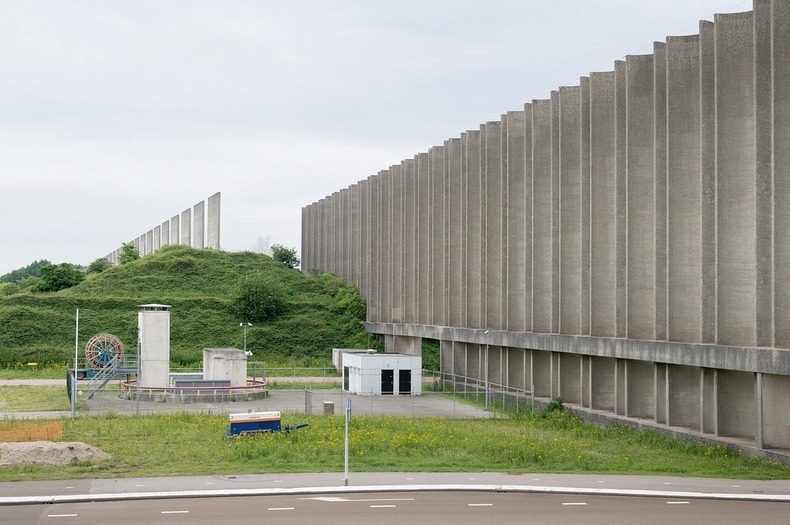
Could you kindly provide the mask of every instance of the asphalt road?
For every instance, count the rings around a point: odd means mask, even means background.
[[[276,523],[284,525],[320,524],[324,525],[371,524],[381,525],[422,524],[568,524],[583,523],[587,525],[678,524],[714,523],[718,525],[753,523],[764,525],[788,523],[788,503],[744,502],[651,497],[589,496],[546,494],[479,492],[441,492],[425,491],[416,493],[383,492],[370,494],[274,496],[239,498],[203,498],[96,502],[22,506],[0,508],[0,520],[6,525],[55,524],[59,523],[104,524],[169,524]]]

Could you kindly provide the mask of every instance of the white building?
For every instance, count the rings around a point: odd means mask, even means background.
[[[343,372],[343,389],[349,392],[362,395],[420,395],[422,383],[421,355],[386,353],[352,353],[348,352],[342,354]]]

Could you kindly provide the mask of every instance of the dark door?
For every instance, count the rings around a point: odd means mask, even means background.
[[[349,391],[349,378],[350,372],[349,367],[344,367],[343,388],[345,391]]]
[[[405,370],[399,370],[399,394],[411,394],[411,369]]]
[[[392,395],[394,392],[394,370],[381,370],[381,389],[382,395]]]

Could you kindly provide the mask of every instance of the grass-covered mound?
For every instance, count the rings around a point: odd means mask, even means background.
[[[175,245],[164,247],[152,255],[89,276],[80,285],[54,293],[20,293],[0,298],[0,368],[33,361],[41,365],[60,364],[73,357],[75,346],[75,312],[79,309],[79,346],[80,355],[89,337],[104,332],[114,333],[133,352],[136,345],[138,305],[156,303],[171,305],[171,360],[175,366],[200,362],[204,347],[241,347],[243,336],[236,304],[240,283],[253,274],[278,282],[285,291],[285,308],[275,318],[257,322],[247,331],[247,347],[260,359],[276,357],[330,359],[332,347],[376,347],[379,343],[362,328],[358,304],[349,303],[348,296],[356,292],[343,281],[330,274],[310,276],[289,268],[265,255],[249,252],[233,253]]]

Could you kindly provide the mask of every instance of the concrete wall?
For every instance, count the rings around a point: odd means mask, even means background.
[[[219,192],[209,197],[207,212],[204,200],[200,202],[147,231],[147,232],[131,241],[141,256],[149,255],[164,246],[172,244],[182,244],[197,248],[204,248],[221,249],[220,234],[221,212],[221,193]],[[105,257],[114,265],[119,264],[119,250],[115,250]],[[306,216],[302,219],[305,225],[312,223],[310,218]],[[311,253],[319,253],[319,247],[315,246],[313,250],[307,250]],[[311,266],[304,264],[305,268],[317,268],[321,265]],[[351,272],[340,272],[347,275]]]
[[[790,448],[790,411],[784,408],[790,377],[790,89],[790,4],[777,0],[755,0],[753,12],[720,15],[699,24],[699,35],[670,37],[654,44],[652,54],[628,56],[608,70],[581,77],[578,86],[562,86],[546,99],[531,102],[380,173],[367,189],[368,208],[359,208],[360,221],[370,233],[354,252],[361,270],[351,273],[341,264],[351,253],[333,228],[348,229],[345,223],[329,223],[320,213],[325,207],[358,206],[349,187],[304,208],[303,258],[318,267],[356,280],[368,302],[368,329],[389,336],[428,337],[442,341],[442,370],[481,377],[481,348],[489,345],[490,372],[503,382],[534,388],[536,397],[562,395],[570,404],[704,434],[743,440],[767,447]]]

